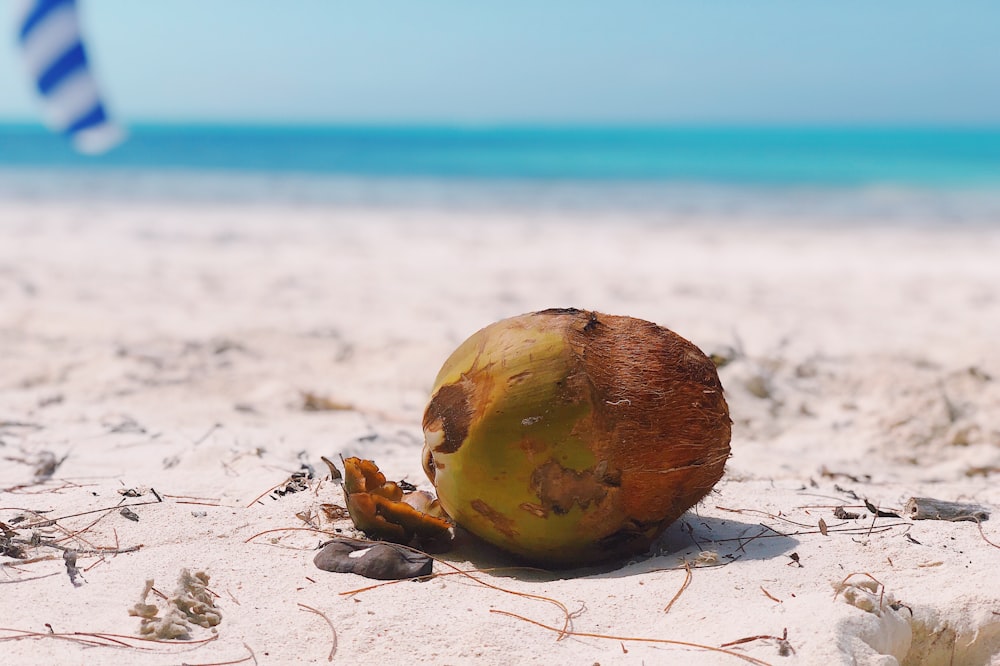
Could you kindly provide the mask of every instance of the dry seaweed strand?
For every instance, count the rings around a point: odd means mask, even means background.
[[[182,495],[176,495],[164,493],[163,492],[162,497],[175,500],[175,503],[214,503],[214,505],[221,505],[221,500],[217,498]],[[158,497],[161,497],[161,496],[155,489],[151,488],[151,492]],[[188,500],[189,502],[181,501],[183,500]]]
[[[462,570],[457,571],[435,572],[417,579],[409,578],[383,581],[370,585],[364,587],[338,593],[340,596],[352,596],[390,585],[413,582],[415,580],[419,580],[423,581],[452,576],[461,575],[469,572]],[[505,567],[493,567],[476,569],[471,573],[492,573],[500,571],[524,571],[548,574],[553,573],[548,570],[540,569],[532,567],[516,566],[507,566]]]
[[[512,617],[556,633],[560,634],[560,639],[565,636],[611,640],[622,642],[627,641],[671,645],[709,651],[724,654],[760,666],[773,666],[769,663],[759,659],[720,647],[716,647],[707,645],[677,640],[640,637],[619,636],[566,630],[562,630],[514,613],[495,609],[490,609],[491,613]]]
[[[759,640],[773,640],[777,642],[780,656],[788,656],[795,652],[788,641],[788,629],[784,628],[782,637],[770,635],[759,635],[742,638],[722,644],[720,647],[728,647],[747,643]]]
[[[802,530],[784,533],[762,523],[758,525],[765,530],[772,532],[770,535],[764,532],[751,537],[736,537],[713,539],[712,543],[723,543],[736,541],[741,543],[739,550],[753,541],[760,538],[776,538],[781,537],[785,538],[823,533],[818,529]],[[875,528],[869,527],[826,528],[828,533],[839,533],[851,535],[861,534],[866,535],[882,533],[901,526],[908,531],[913,528],[911,523],[900,522],[881,525]]]
[[[669,602],[664,609],[664,613],[669,613],[672,607],[691,583],[693,577],[692,573],[692,569],[689,563],[685,560],[684,564],[685,574],[685,578],[681,586]]]
[[[10,636],[0,636],[0,642],[30,639],[56,639],[75,643],[90,647],[126,648],[150,652],[185,652],[197,649],[218,638],[217,634],[204,639],[190,640],[183,643],[158,639],[150,639],[120,634],[100,632],[41,632],[11,628],[0,627],[0,632],[15,634]],[[142,643],[179,648],[172,650],[161,648],[143,646]]]
[[[281,528],[271,528],[254,534],[244,540],[244,543],[249,543],[255,539],[266,534],[277,532],[298,531],[304,531],[322,534],[332,537],[348,538],[331,531],[312,527],[285,527]],[[313,548],[302,548],[302,550],[313,550]]]
[[[57,494],[66,489],[76,489],[96,486],[99,484],[81,484],[65,479],[48,479],[43,481],[35,481],[19,484],[6,488],[0,489],[0,491],[20,495],[30,495]],[[42,489],[30,491],[26,490],[26,488],[38,487]],[[59,485],[53,486],[49,486],[50,483],[58,483]]]
[[[280,482],[272,486],[257,496],[243,508],[250,508],[270,493],[290,483],[292,474],[290,475]],[[188,503],[195,503],[193,502],[185,502]]]
[[[104,512],[110,512],[123,507],[134,507],[158,504],[162,502],[155,500],[133,503],[122,505],[120,503],[110,507],[90,510],[62,516],[55,518],[46,518],[37,522],[26,525],[20,526],[23,529],[32,529],[32,528],[53,526],[58,521],[90,514]],[[38,512],[28,509],[20,509],[22,510],[37,514]],[[9,507],[3,507],[5,510]]]
[[[90,523],[84,527],[76,530],[70,531],[60,525],[52,526],[64,532],[64,536],[52,541],[55,544],[76,539],[81,542],[92,548],[96,548],[96,546],[82,536],[90,530],[111,513],[111,511],[103,513]],[[129,507],[123,507],[125,510]]]
[[[309,612],[316,614],[326,621],[332,632],[332,645],[328,657],[328,661],[333,661],[335,655],[338,647],[338,637],[336,629],[334,625],[328,616],[320,610],[299,602],[297,605],[301,608]]]
[[[762,510],[752,509],[734,509],[718,506],[716,506],[717,509],[729,512],[743,514],[757,514],[762,515],[771,519],[791,524],[797,527],[808,528],[814,527],[816,524],[802,523],[790,519],[784,516],[776,515]],[[834,527],[845,524],[841,523]]]
[[[115,555],[138,551],[143,544],[122,548],[118,539],[117,532],[113,530],[115,537],[115,547],[100,547],[83,536],[114,510],[119,509],[124,505],[120,503],[116,505],[52,518],[45,517],[39,511],[14,507],[3,507],[3,510],[18,510],[35,515],[37,519],[33,522],[17,526],[18,530],[32,530],[42,527],[52,527],[62,533],[63,536],[44,538],[34,535],[30,538],[11,538],[9,542],[34,548],[52,548],[63,552],[64,559],[71,553],[75,555],[98,555],[99,559],[84,570],[87,571],[105,561],[104,555]],[[98,513],[98,517],[83,528],[71,530],[61,525],[58,521]],[[2,563],[3,566],[16,566],[54,558],[44,557],[36,557],[12,563]],[[163,500],[133,503],[124,506],[142,506],[152,504],[157,504]],[[63,545],[70,540],[85,546]],[[80,574],[75,566],[68,571]],[[21,580],[35,580],[36,577]]]
[[[986,535],[983,529],[981,520],[976,520],[977,526],[980,534],[983,540],[988,544],[996,548],[1000,549],[1000,544],[994,542],[989,539]]]
[[[243,644],[249,654],[242,658],[235,660],[220,662],[196,663],[184,662],[184,666],[229,666],[249,661],[253,661],[254,664],[257,664],[256,656],[251,648],[244,642]]]
[[[62,575],[62,572],[55,572],[46,574],[25,578],[21,578],[14,580],[0,580],[0,584],[14,584],[32,581],[59,575]],[[2,563],[6,566],[9,566],[13,563]],[[51,560],[55,558],[47,558]]]
[[[777,641],[787,640],[787,631],[786,629],[784,638],[771,635],[757,635],[743,638],[721,644],[721,647],[729,647],[759,640],[779,640]]]

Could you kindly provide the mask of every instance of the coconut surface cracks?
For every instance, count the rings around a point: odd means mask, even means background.
[[[446,512],[463,528],[527,561],[554,567],[584,564],[644,551],[666,526],[703,497],[720,478],[729,452],[730,420],[715,366],[697,347],[668,330],[646,321],[576,310],[549,310],[500,321],[474,334],[453,353],[440,372],[424,417],[425,467]]]

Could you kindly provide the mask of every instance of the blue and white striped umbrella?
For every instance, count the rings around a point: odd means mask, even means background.
[[[75,0],[22,0],[22,7],[18,19],[18,38],[29,73],[35,82],[42,99],[47,122],[54,131],[67,134],[79,152],[94,154],[110,149],[124,138],[124,131],[109,118],[94,78],[89,68],[86,53],[81,36]]]

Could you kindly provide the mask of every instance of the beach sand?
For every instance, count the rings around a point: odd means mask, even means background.
[[[767,664],[1000,664],[1000,515],[986,522],[911,521],[902,510],[914,495],[1000,507],[1000,230],[988,227],[846,226],[672,218],[625,213],[492,212],[322,206],[10,201],[0,203],[0,512],[7,552],[0,558],[0,662],[7,664],[313,664],[332,663],[525,664]],[[320,571],[311,562],[324,531],[354,534],[349,520],[331,519],[321,507],[344,503],[319,456],[373,458],[387,476],[431,489],[420,467],[421,415],[440,364],[467,335],[500,318],[549,307],[571,306],[650,319],[730,360],[720,371],[734,422],[731,460],[717,489],[667,531],[650,556],[601,568],[551,573],[510,569],[392,584],[349,595],[375,581]],[[213,629],[194,626],[189,641],[139,642],[139,618],[128,615],[149,579],[169,598],[183,569],[206,572],[221,620]],[[467,543],[434,566],[441,575],[512,564],[492,548]],[[328,399],[339,409],[306,411],[303,393]],[[78,574],[69,576],[63,548],[76,549]],[[289,476],[310,466],[316,473],[296,489]],[[859,517],[838,519],[837,506]],[[871,507],[900,516],[875,517]]]

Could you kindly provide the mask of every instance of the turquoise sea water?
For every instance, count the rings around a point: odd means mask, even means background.
[[[840,211],[845,215],[901,216],[917,211],[941,218],[1000,220],[1000,129],[704,128],[530,128],[134,126],[125,144],[98,158],[76,155],[65,140],[36,126],[0,125],[0,195],[57,196],[64,192],[130,197],[146,194],[175,198],[274,199],[350,203],[452,204],[472,201],[494,205],[545,203],[579,208],[637,206],[687,211],[757,208],[767,212],[814,207]]]
[[[347,175],[368,177],[687,182],[750,185],[858,186],[884,184],[913,186],[1000,187],[1000,130],[895,129],[690,128],[601,129],[506,128],[502,129],[337,127],[333,128],[174,126],[133,126],[130,140],[106,156],[91,158],[75,155],[63,140],[36,126],[0,126],[0,167],[53,167],[77,169],[187,169]]]

